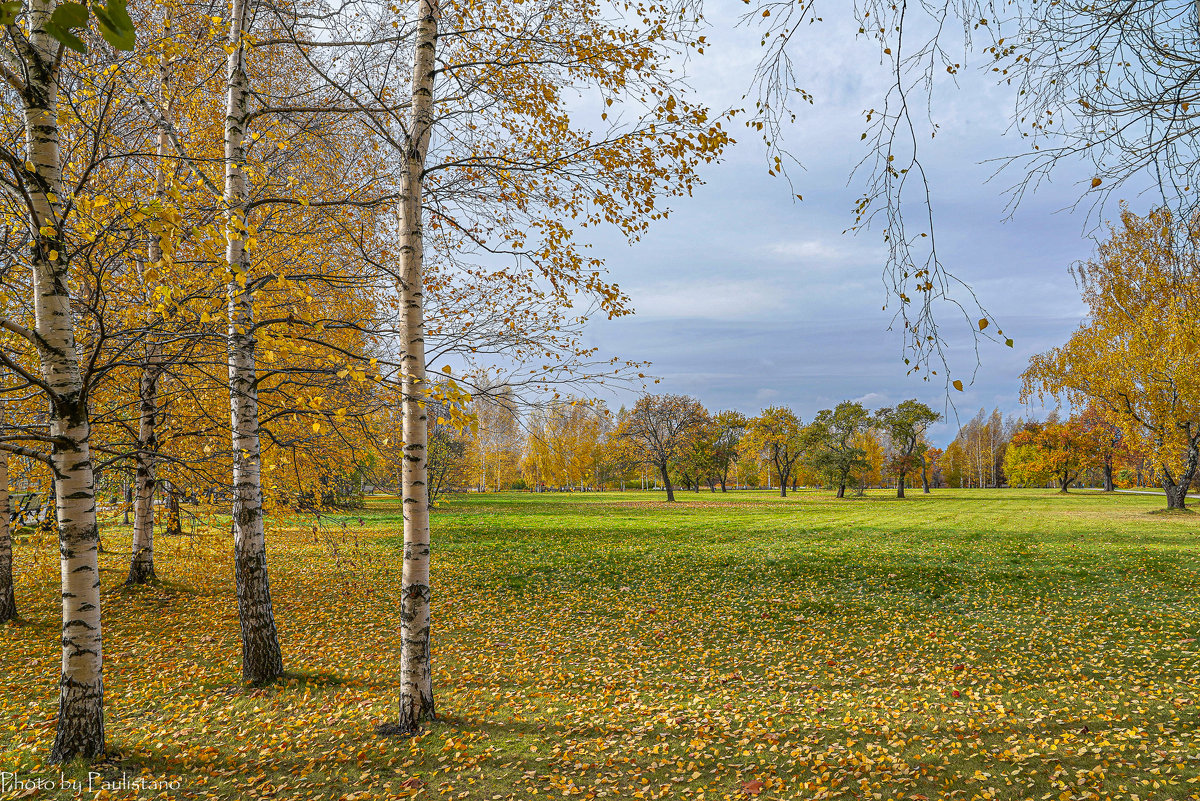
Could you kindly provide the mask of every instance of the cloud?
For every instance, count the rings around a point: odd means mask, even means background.
[[[772,243],[766,246],[766,252],[777,258],[794,261],[830,261],[843,262],[853,255],[848,249],[818,240],[803,240],[799,241],[781,241]]]
[[[779,396],[779,391],[771,388],[760,388],[755,394],[755,399],[760,403],[766,403],[773,400]]]
[[[886,402],[887,396],[883,394],[875,392],[870,392],[852,400],[854,401],[868,407],[874,406],[879,403]]]
[[[768,281],[751,279],[736,280],[687,279],[678,281],[668,281],[642,287],[631,287],[630,293],[637,316],[641,320],[660,319],[703,319],[716,321],[752,320],[776,314],[785,308],[785,299],[777,287]]]

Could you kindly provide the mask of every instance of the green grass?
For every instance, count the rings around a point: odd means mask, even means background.
[[[99,772],[180,781],[171,797],[276,797],[617,798],[853,798],[1200,799],[1200,646],[1200,517],[1152,515],[1161,497],[983,489],[836,500],[827,492],[682,494],[672,506],[653,493],[459,495],[435,514],[435,682],[441,721],[415,740],[376,737],[374,727],[394,715],[400,518],[395,500],[376,500],[364,515],[324,518],[314,536],[309,519],[277,520],[269,535],[273,587],[289,679],[260,691],[239,686],[236,618],[225,534],[219,525],[196,539],[160,542],[160,587],[125,593],[118,556],[104,574],[109,740],[117,754]],[[56,682],[56,559],[48,542],[17,545],[23,625],[0,630],[10,646],[0,656],[0,770],[45,776]]]

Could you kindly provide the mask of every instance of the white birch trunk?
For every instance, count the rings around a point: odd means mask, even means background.
[[[73,327],[65,249],[59,225],[59,199],[63,196],[59,163],[57,74],[54,65],[58,45],[44,30],[54,6],[53,0],[33,0],[28,4],[29,46],[24,52],[27,68],[23,107],[28,159],[33,168],[26,177],[30,200],[31,226],[35,233],[31,248],[35,318],[41,374],[51,391],[48,432],[55,439],[51,451],[59,537],[62,592],[62,657],[57,732],[49,759],[53,762],[104,755],[104,726],[98,541],[87,409]]]
[[[0,623],[18,618],[14,589],[8,490],[9,476],[9,454],[5,451],[0,451]]]
[[[244,681],[257,684],[270,681],[284,672],[271,600],[266,560],[256,375],[256,345],[253,335],[254,310],[252,294],[247,290],[249,255],[244,246],[248,189],[243,167],[246,160],[246,126],[248,103],[248,79],[245,69],[245,37],[250,13],[247,0],[233,0],[230,13],[229,54],[227,61],[227,114],[225,126],[225,151],[226,257],[231,276],[227,289],[229,318],[228,359],[233,461],[233,521],[236,584],[241,631]]]
[[[156,485],[158,446],[156,427],[158,412],[157,383],[162,371],[160,354],[156,343],[152,341],[148,343],[139,384],[139,422],[138,447],[135,459],[135,498],[131,565],[126,585],[141,584],[156,579],[153,545],[154,527],[154,512],[153,501]],[[168,154],[169,142],[166,128],[160,125],[157,141],[157,158],[155,168],[155,195],[160,201],[166,196],[164,161]],[[168,119],[171,119],[173,103],[169,90],[171,78],[170,60],[164,57],[159,64],[159,97]],[[152,267],[162,260],[160,237],[151,234],[147,250],[148,264]],[[168,25],[172,17],[168,11]]]
[[[159,369],[157,358],[152,346],[144,364],[139,386],[140,411],[139,418],[138,448],[135,458],[135,492],[131,563],[126,585],[146,583],[156,578],[153,553],[154,517],[153,500],[156,482],[157,440],[155,425],[157,414],[157,384]],[[156,249],[152,244],[151,253]]]
[[[423,306],[423,240],[422,195],[423,174],[432,127],[435,52],[439,11],[437,0],[421,0],[412,76],[412,108],[401,205],[401,282],[403,326],[405,340],[402,368],[404,454],[403,471],[404,549],[401,596],[401,687],[398,728],[405,732],[417,731],[423,721],[432,720],[435,713],[431,676],[430,545],[427,451],[428,441]]]

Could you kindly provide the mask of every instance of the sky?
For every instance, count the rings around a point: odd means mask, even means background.
[[[851,398],[873,409],[916,397],[948,416],[930,435],[943,443],[981,407],[1026,415],[1044,411],[1020,406],[1020,376],[1031,355],[1064,343],[1083,318],[1084,308],[1068,267],[1093,253],[1096,217],[1070,211],[1089,177],[1082,165],[1068,165],[1006,218],[1006,189],[1017,175],[994,177],[989,159],[1021,152],[1021,141],[1008,131],[1013,93],[980,71],[963,71],[957,87],[948,84],[935,91],[932,108],[939,135],[921,146],[930,181],[943,264],[972,288],[1015,347],[982,342],[977,357],[968,321],[946,317],[944,325],[952,374],[967,384],[964,392],[948,391],[938,376],[927,382],[906,373],[899,333],[887,331],[892,318],[882,280],[884,254],[880,233],[842,234],[853,222],[852,208],[863,186],[849,174],[865,153],[862,111],[879,103],[888,81],[875,44],[856,37],[857,23],[829,18],[811,27],[793,50],[799,82],[815,96],[787,132],[787,146],[804,164],[791,178],[803,201],[796,203],[786,181],[769,176],[758,136],[740,127],[730,129],[738,142],[719,163],[701,171],[706,183],[694,196],[672,202],[672,214],[633,247],[618,239],[597,239],[593,249],[606,260],[611,276],[632,299],[635,316],[588,324],[587,341],[614,355],[651,362],[650,373],[662,380],[649,391],[695,395],[711,410],[734,408],[753,415],[767,405],[788,405],[808,421],[819,410]],[[739,104],[760,54],[756,33],[734,25],[735,17],[719,13],[711,21],[708,52],[688,65],[696,95],[715,109]],[[616,390],[609,403],[631,402],[632,390]]]

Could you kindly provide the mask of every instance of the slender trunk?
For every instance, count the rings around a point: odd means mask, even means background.
[[[9,457],[7,451],[0,451],[0,623],[18,618],[13,583],[13,572],[8,491],[8,465]]]
[[[843,482],[839,484],[836,496],[838,498],[844,498],[846,484]]]
[[[249,255],[245,248],[248,189],[243,167],[246,160],[246,123],[248,112],[248,80],[245,68],[245,36],[250,15],[249,0],[232,0],[227,63],[227,115],[225,125],[225,151],[226,259],[231,278],[227,286],[229,320],[228,360],[233,462],[233,494],[232,515],[236,585],[242,642],[243,680],[258,685],[282,675],[283,665],[271,600],[266,558],[261,479],[261,460],[256,373],[256,344],[253,336],[254,302],[249,286]]]
[[[927,465],[923,461],[922,468],[922,474],[923,494],[930,494],[930,484]]]
[[[133,489],[128,480],[128,478],[124,478],[122,484],[122,496],[124,500],[123,509],[123,525],[130,525],[129,515],[133,502]]]
[[[1104,480],[1104,492],[1111,492],[1115,491],[1115,485],[1113,475],[1113,465],[1111,455],[1106,455],[1102,468]]]
[[[154,517],[153,500],[155,491],[158,449],[156,426],[158,415],[158,380],[162,371],[158,347],[152,342],[148,344],[139,385],[140,412],[139,417],[138,447],[135,459],[135,502],[130,569],[126,585],[141,584],[156,578],[153,554]],[[160,125],[157,142],[157,159],[155,165],[155,198],[161,202],[166,192],[165,160],[168,155],[169,141],[166,126]],[[163,56],[159,65],[159,99],[169,120],[173,114],[173,101],[169,89],[171,77],[170,58]],[[147,250],[147,264],[153,268],[163,259],[160,237],[154,233],[150,235]],[[126,522],[128,522],[128,507],[126,507]]]
[[[20,46],[25,57],[25,88],[22,95],[29,175],[25,177],[30,226],[36,335],[41,374],[50,391],[49,429],[56,501],[62,588],[62,660],[56,737],[50,755],[51,762],[101,757],[105,750],[98,544],[87,403],[75,340],[66,244],[59,229],[60,199],[63,195],[59,161],[58,90],[55,60],[60,48],[44,29],[55,6],[52,0],[32,0],[27,4],[28,40]]]
[[[142,584],[156,578],[153,555],[153,534],[154,520],[153,499],[155,490],[157,445],[155,424],[157,413],[157,389],[158,367],[156,361],[148,357],[139,383],[140,409],[138,448],[135,458],[135,501],[132,543],[132,555],[127,585]]]
[[[727,490],[727,486],[726,485],[727,481],[726,477],[722,476],[720,480],[721,492],[726,494]]]
[[[779,462],[776,462],[776,470],[781,479],[780,484],[780,497],[786,497],[787,489],[788,476],[780,466]]]
[[[675,499],[672,486],[669,475],[668,468],[664,462],[660,467],[660,468],[667,494],[667,502],[674,502]]]
[[[167,498],[168,520],[165,534],[173,536],[182,536],[183,532],[180,506],[179,503],[179,495],[175,486],[170,486]]]
[[[897,498],[905,498],[905,489],[906,471],[899,471],[899,479],[897,483]]]
[[[403,475],[403,526],[404,544],[400,615],[401,619],[400,690],[398,729],[405,732],[418,732],[422,723],[435,717],[431,667],[431,642],[430,533],[427,488],[428,429],[425,402],[426,389],[423,292],[423,175],[433,120],[433,98],[436,42],[439,11],[436,0],[421,0],[413,60],[411,122],[403,172],[402,198],[401,293],[404,340],[402,372],[404,454]]]

